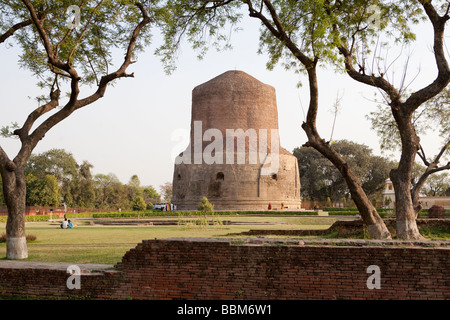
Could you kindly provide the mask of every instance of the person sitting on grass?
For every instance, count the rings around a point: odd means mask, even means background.
[[[67,218],[65,218],[61,225],[61,229],[62,228],[64,229],[68,227],[68,223]]]
[[[68,228],[73,228],[73,224],[69,219],[68,222]]]

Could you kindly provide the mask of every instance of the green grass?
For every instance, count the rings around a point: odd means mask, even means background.
[[[352,217],[333,216],[323,217],[286,216],[272,217],[264,216],[256,217],[249,215],[243,216],[219,216],[222,221],[226,220],[247,223],[242,225],[202,226],[151,226],[147,225],[125,226],[89,225],[90,220],[74,219],[75,229],[61,229],[58,222],[26,222],[26,234],[37,236],[37,240],[28,243],[28,261],[81,263],[108,264],[115,264],[120,261],[125,253],[144,240],[148,239],[185,238],[193,237],[216,238],[233,238],[239,241],[239,236],[228,235],[249,231],[251,229],[296,229],[300,230],[315,229],[328,229],[336,220],[354,220]],[[450,239],[450,232],[444,229],[425,227],[420,230],[426,238],[434,240]],[[5,259],[6,253],[6,243],[0,243],[0,259]],[[178,217],[161,217],[152,219],[172,220],[178,221]],[[324,238],[337,238],[337,232],[321,237]],[[0,234],[5,232],[5,223],[0,223]],[[269,236],[275,238],[298,238],[283,236]],[[303,237],[304,238],[319,238],[313,236]],[[148,219],[140,218],[143,222]],[[272,224],[261,224],[263,222]]]
[[[450,231],[447,229],[440,227],[431,227],[425,226],[421,228],[420,229],[420,233],[425,237],[428,239],[433,240],[446,240],[450,239]]]
[[[26,233],[37,236],[37,240],[28,243],[28,261],[84,263],[107,264],[114,264],[120,261],[125,253],[143,240],[148,239],[161,239],[179,237],[223,237],[230,233],[238,233],[254,229],[326,229],[339,218],[335,217],[276,217],[228,216],[219,219],[250,223],[245,225],[227,225],[211,227],[161,226],[115,226],[89,225],[87,220],[73,220],[76,226],[72,229],[61,229],[58,222],[26,222]],[[0,260],[6,256],[6,243],[0,243]],[[0,223],[0,233],[4,232],[6,223]],[[268,222],[277,224],[265,225],[255,224],[259,222]],[[168,216],[160,219],[169,220]],[[174,221],[179,220],[173,216]]]

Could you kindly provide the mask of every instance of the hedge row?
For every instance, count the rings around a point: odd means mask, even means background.
[[[50,219],[50,215],[26,215],[25,217],[25,221],[28,222],[42,222],[49,221]],[[5,223],[7,222],[7,216],[0,216],[0,222]]]
[[[154,211],[146,211],[140,212],[132,211],[120,212],[92,213],[72,213],[64,215],[67,219],[76,218],[111,218],[134,217],[141,217],[164,216],[173,217],[190,215],[195,216],[202,215],[202,213],[195,211],[184,212],[174,211],[162,211],[156,210]],[[275,215],[318,215],[317,211],[215,211],[214,215],[254,215],[258,214]],[[353,216],[359,213],[357,209],[349,208],[322,208],[323,211],[327,211],[330,216],[343,216],[348,215]],[[26,222],[44,222],[50,220],[50,215],[25,215]],[[384,218],[390,215],[394,215],[394,211],[391,209],[377,209],[381,217]],[[419,214],[419,218],[428,217],[428,210],[424,209]],[[0,222],[6,223],[7,219],[7,216],[0,216]],[[450,210],[446,210],[444,215],[450,217]]]
[[[92,218],[92,217],[94,213],[90,212],[85,212],[81,213],[73,213],[65,214],[65,218],[69,219],[72,218]]]
[[[178,211],[161,211],[157,210],[155,211],[147,211],[139,213],[135,211],[120,212],[92,213],[80,213],[66,214],[66,218],[110,218],[133,217],[142,217],[163,216],[172,217],[182,215],[203,215],[197,211],[180,212]],[[272,215],[318,215],[317,211],[277,211],[215,211],[214,215],[255,215],[259,214]],[[328,210],[329,208],[322,208],[322,210],[327,212],[331,216],[354,216],[360,212],[356,209],[350,208],[331,208],[336,210]],[[377,209],[377,210],[381,217],[387,217],[395,212],[391,209]],[[428,217],[428,210],[422,210],[419,215],[421,217]],[[445,216],[450,216],[450,210],[446,210]]]
[[[121,217],[141,217],[158,216],[173,215],[173,213],[171,212],[151,211],[135,212],[137,211],[131,211],[129,212],[115,212],[95,213],[91,214],[92,218],[100,218]],[[77,217],[76,215],[73,217]]]
[[[188,215],[202,215],[202,213],[195,211],[184,212],[174,211],[162,211],[156,210],[154,211],[147,211],[139,212],[133,211],[119,212],[89,213],[74,213],[66,214],[65,217],[69,219],[70,218],[110,218],[133,217],[171,216]],[[245,215],[260,214],[299,215],[317,215],[317,212],[311,211],[215,211],[214,214],[217,215]]]
[[[359,211],[351,210],[353,211],[330,211],[327,213],[331,216],[344,216],[353,215],[359,214]],[[326,211],[325,209],[324,211]]]
[[[68,219],[79,218],[112,218],[135,217],[146,217],[163,216],[174,217],[182,215],[191,215],[195,216],[202,215],[202,213],[195,211],[184,212],[174,211],[162,211],[157,210],[153,211],[144,211],[139,213],[135,211],[117,212],[94,213],[90,212],[80,213],[69,213],[64,216]],[[255,214],[286,215],[317,215],[317,212],[309,211],[215,211],[214,215],[251,215]],[[50,221],[50,215],[38,215],[30,216],[26,215],[26,222]],[[0,216],[0,222],[6,223],[7,219],[7,216]]]

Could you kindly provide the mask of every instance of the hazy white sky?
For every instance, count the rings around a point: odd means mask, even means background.
[[[43,152],[52,148],[61,148],[72,153],[78,162],[86,160],[94,165],[94,173],[115,173],[122,182],[126,183],[133,174],[137,174],[143,185],[152,185],[157,188],[165,182],[172,181],[174,148],[180,143],[172,139],[173,134],[182,130],[188,132],[190,124],[191,94],[193,88],[229,70],[241,70],[261,81],[275,87],[277,96],[281,145],[290,151],[306,142],[306,136],[301,127],[309,100],[306,77],[297,75],[280,67],[268,72],[265,66],[267,58],[256,53],[258,46],[258,26],[255,21],[245,20],[244,30],[234,35],[233,51],[217,52],[212,49],[204,60],[198,61],[194,52],[186,44],[180,54],[176,71],[171,75],[166,75],[158,58],[153,55],[154,46],[150,47],[129,70],[135,73],[135,78],[121,79],[115,87],[109,87],[103,99],[77,112],[52,129],[38,145],[34,153]],[[347,76],[323,70],[319,73],[320,105],[318,124],[319,131],[323,138],[329,139],[333,122],[332,107],[337,95],[342,96],[341,110],[337,119],[333,140],[346,139],[365,144],[372,148],[376,154],[380,153],[378,139],[365,116],[377,106],[372,101],[376,90],[354,82]],[[3,75],[0,79],[1,111],[0,126],[16,121],[22,124],[26,117],[37,105],[29,98],[42,94],[35,85],[36,81],[26,70],[19,69],[17,63],[18,51],[14,48],[6,49],[5,45],[0,45]],[[436,73],[431,54],[431,34],[428,27],[422,27],[418,41],[426,41],[428,45],[423,48],[414,45],[410,51],[413,57],[409,67],[410,76],[414,77],[420,65],[420,75],[414,84],[418,87],[434,78]],[[0,138],[0,144],[13,158],[20,144],[17,140]],[[89,95],[96,88],[84,88],[80,96]],[[438,147],[434,138],[427,143],[432,146],[430,153]],[[296,85],[300,79],[305,83],[299,90]],[[400,79],[401,70],[395,75]]]

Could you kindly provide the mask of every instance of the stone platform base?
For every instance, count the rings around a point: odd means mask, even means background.
[[[270,203],[273,211],[304,211],[305,209],[301,207],[301,201],[284,201],[276,200],[272,201],[242,200],[236,201],[218,200],[220,201],[209,200],[214,206],[214,210],[219,211],[221,210],[226,211],[267,211]],[[185,201],[179,204],[175,203],[177,210],[185,210],[196,211],[200,201]],[[284,206],[283,208],[282,203]]]

